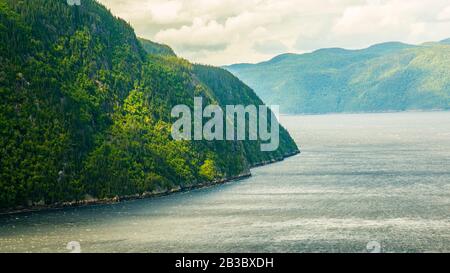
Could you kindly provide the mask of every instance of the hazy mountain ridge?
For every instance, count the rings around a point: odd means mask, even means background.
[[[268,104],[280,104],[282,112],[287,113],[367,112],[444,109],[450,109],[450,48],[449,39],[440,42],[412,45],[396,42],[378,44],[365,49],[357,50],[349,50],[338,48],[321,49],[311,53],[301,54],[283,54],[268,61],[257,64],[240,64],[224,67],[253,88],[258,95]]]

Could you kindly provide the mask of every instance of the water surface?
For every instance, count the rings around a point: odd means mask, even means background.
[[[430,113],[406,113],[300,116],[286,116],[281,119],[302,149],[302,154],[279,163],[254,169],[252,178],[212,188],[193,191],[162,198],[134,201],[111,205],[22,214],[0,217],[0,252],[67,252],[67,242],[79,241],[83,252],[364,252],[368,242],[377,241],[383,252],[450,252],[450,112]]]

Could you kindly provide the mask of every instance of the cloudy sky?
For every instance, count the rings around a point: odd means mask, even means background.
[[[174,48],[178,55],[195,62],[218,65],[246,62],[257,62],[269,59],[277,54],[289,52],[302,53],[325,47],[363,48],[375,43],[387,41],[401,41],[411,43],[419,43],[450,38],[450,0],[444,0],[98,0],[109,8],[116,15],[130,22],[139,36],[167,44]]]

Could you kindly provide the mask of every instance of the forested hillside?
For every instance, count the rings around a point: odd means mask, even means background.
[[[193,96],[202,96],[205,103],[222,104],[238,100],[241,104],[262,103],[253,91],[225,71],[213,68],[196,66],[176,57],[169,47],[138,39],[129,25],[120,19],[113,17],[107,9],[92,0],[83,0],[81,6],[68,6],[65,0],[0,0],[0,208],[24,207],[91,198],[105,198],[174,189],[248,173],[251,166],[263,162],[282,159],[286,155],[296,153],[298,149],[286,131],[282,129],[280,150],[270,153],[263,153],[256,149],[255,143],[218,141],[173,141],[169,135],[173,120],[170,115],[171,108],[178,104],[193,105]]]
[[[176,55],[173,50],[169,46],[162,44],[156,43],[147,39],[139,38],[139,40],[141,43],[145,51],[149,54],[155,55],[172,56],[176,56]]]
[[[193,69],[195,76],[199,78],[211,91],[214,96],[221,106],[228,105],[257,105],[264,105],[260,98],[247,86],[229,72],[223,69],[209,66],[199,65],[195,65]],[[261,142],[250,141],[244,142],[245,157],[249,161],[251,165],[257,165],[262,163],[281,159],[286,155],[292,154],[298,151],[296,144],[292,140],[287,131],[280,125],[280,146],[277,151],[269,153],[261,153],[260,148]]]
[[[450,45],[447,41],[428,43],[418,46],[396,43],[384,43],[360,50],[348,50],[336,48],[319,50],[309,54],[286,54],[278,56],[267,62],[256,64],[242,64],[230,66],[226,68],[246,83],[268,104],[279,104],[282,112],[289,113],[367,112],[397,111],[412,110],[441,110],[450,109]]]

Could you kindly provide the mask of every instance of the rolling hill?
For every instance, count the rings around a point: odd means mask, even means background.
[[[427,43],[422,45],[410,45],[397,42],[383,43],[359,50],[349,50],[338,48],[321,49],[311,53],[303,54],[284,54],[276,57],[269,61],[256,64],[238,64],[224,67],[251,87],[267,104],[278,105],[283,113],[310,113],[314,114],[336,112],[372,112],[418,110],[445,110],[450,109],[450,44],[448,39],[440,42]]]

